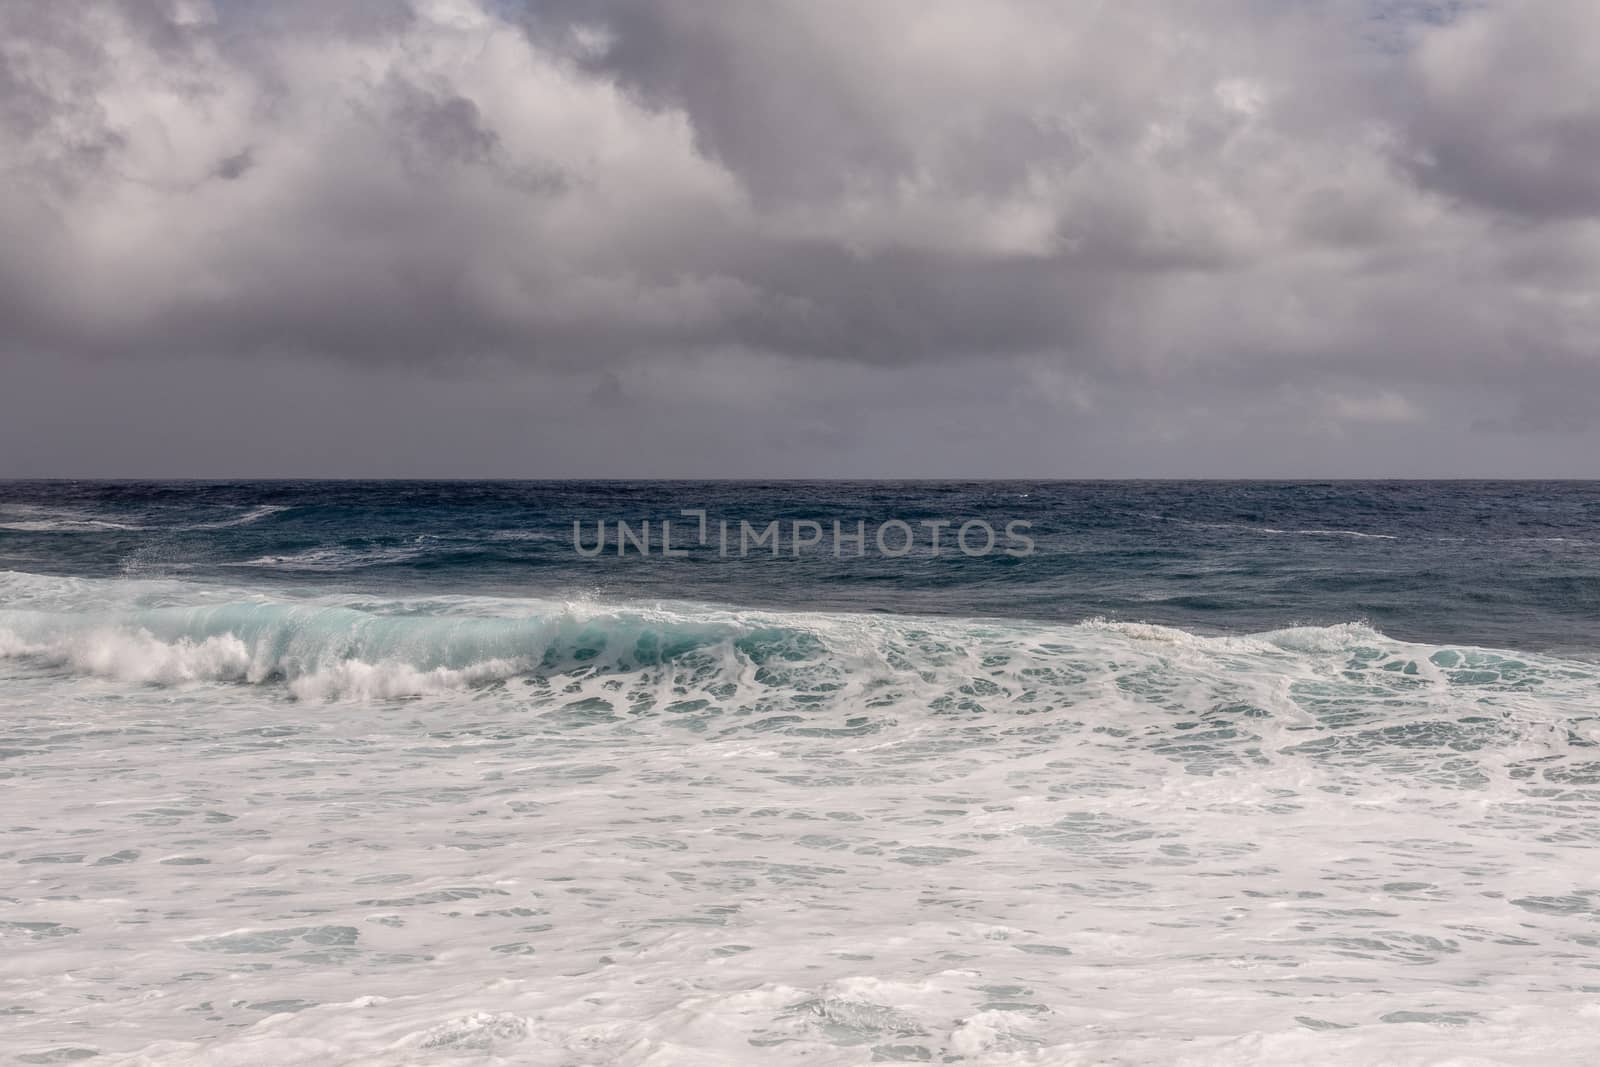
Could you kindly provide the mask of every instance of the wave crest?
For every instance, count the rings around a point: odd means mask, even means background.
[[[600,611],[567,605],[538,615],[514,617],[414,614],[395,604],[385,613],[346,605],[259,601],[121,611],[99,616],[72,612],[0,611],[0,657],[138,684],[176,685],[202,681],[284,685],[299,699],[394,699],[469,688],[525,674],[557,674],[578,669],[626,672],[662,663],[694,650],[727,644],[762,632],[728,617],[690,618],[664,611]]]
[[[26,578],[0,575],[0,592],[15,608],[0,611],[0,659],[18,664],[6,673],[46,668],[146,685],[229,683],[269,687],[300,701],[381,701],[464,691],[526,677],[528,698],[544,705],[590,701],[606,715],[625,709],[690,707],[710,714],[805,713],[817,708],[891,709],[883,714],[950,714],[1002,709],[1066,713],[1088,702],[1133,699],[1161,706],[1248,707],[1313,719],[1328,715],[1369,718],[1379,693],[1418,708],[1471,691],[1475,706],[1489,698],[1508,709],[1531,691],[1558,712],[1588,700],[1596,683],[1593,665],[1506,653],[1405,644],[1361,623],[1285,629],[1250,635],[1204,636],[1166,625],[1097,619],[1074,625],[883,616],[737,611],[690,605],[610,607],[588,603],[485,598],[363,599],[352,597],[287,600],[187,583]]]

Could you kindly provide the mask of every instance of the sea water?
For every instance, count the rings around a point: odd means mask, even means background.
[[[0,1052],[19,1061],[176,1064],[1589,1063],[1600,1047],[1600,487],[1580,484],[373,484],[15,483],[0,486]],[[739,522],[1025,522],[1037,549],[1027,556],[865,549],[729,553],[695,542],[686,556],[576,552],[572,524],[680,521],[685,510]]]

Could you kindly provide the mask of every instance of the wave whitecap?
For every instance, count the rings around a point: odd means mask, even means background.
[[[694,618],[663,611],[613,610],[540,603],[538,613],[503,617],[460,614],[460,605],[432,605],[454,613],[418,615],[410,604],[384,604],[377,610],[343,604],[254,600],[104,611],[0,610],[0,658],[139,684],[173,685],[203,681],[285,685],[298,698],[386,699],[463,689],[526,674],[553,674],[580,668],[625,672],[660,663],[692,650],[749,637],[760,629],[741,625],[730,615]]]
[[[609,606],[590,603],[489,598],[359,599],[353,597],[290,599],[174,582],[121,582],[0,574],[0,622],[0,660],[8,671],[55,670],[143,685],[223,683],[270,687],[302,700],[385,700],[473,690],[523,677],[551,692],[554,679],[614,679],[589,695],[611,707],[631,692],[642,702],[761,708],[843,707],[1060,709],[1129,692],[1153,698],[1195,684],[1261,707],[1366,706],[1392,695],[1415,707],[1459,698],[1467,689],[1508,706],[1534,692],[1548,709],[1579,708],[1597,689],[1593,665],[1483,650],[1438,648],[1396,641],[1362,623],[1293,628],[1249,635],[1207,636],[1156,624],[1096,619],[1073,625],[890,616],[738,611],[693,605]]]

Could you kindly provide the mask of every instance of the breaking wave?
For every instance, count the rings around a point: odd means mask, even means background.
[[[1362,622],[1236,635],[1204,635],[1155,624],[1097,619],[1070,625],[893,616],[743,611],[688,604],[624,605],[498,598],[363,599],[355,596],[295,599],[171,582],[121,582],[5,574],[0,582],[9,610],[0,610],[0,660],[8,671],[61,671],[140,685],[239,684],[270,688],[298,700],[392,700],[508,687],[548,706],[589,701],[607,713],[687,706],[711,714],[861,712],[898,714],[1038,713],[1114,699],[1243,719],[1262,718],[1295,723],[1418,721],[1436,713],[1450,719],[1444,733],[1480,735],[1505,714],[1540,722],[1587,719],[1597,689],[1596,668],[1586,663],[1482,649],[1437,647],[1395,641]]]

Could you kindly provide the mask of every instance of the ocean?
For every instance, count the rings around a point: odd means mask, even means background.
[[[946,483],[0,482],[0,1052],[24,1063],[725,1065],[762,1064],[1586,1064],[1600,1046],[1600,483]]]

